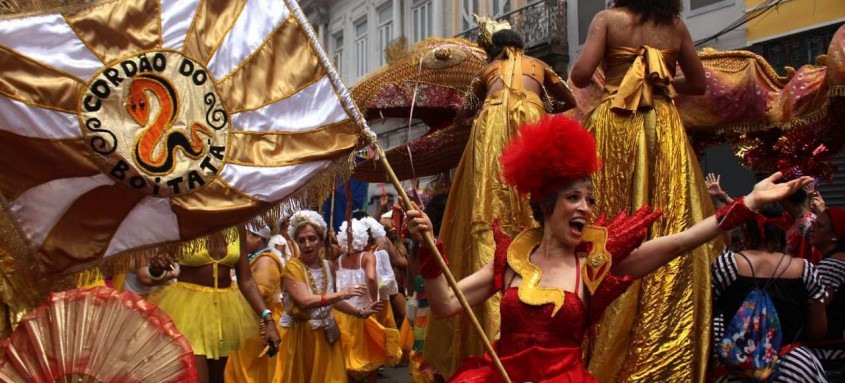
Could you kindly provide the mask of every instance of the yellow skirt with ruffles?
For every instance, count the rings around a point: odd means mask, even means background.
[[[218,359],[228,356],[239,349],[243,340],[258,333],[258,323],[259,319],[234,283],[229,287],[215,289],[211,287],[182,282],[178,282],[162,288],[150,294],[148,301],[157,305],[170,316],[177,328],[189,341],[195,355],[203,355],[210,359]]]
[[[346,383],[347,379],[342,348],[339,341],[331,345],[327,342],[323,329],[313,330],[307,321],[294,320],[293,324],[285,330],[285,335],[282,340],[281,353],[284,360],[283,377],[282,382],[287,383]]]
[[[394,328],[385,328],[373,317],[362,319],[334,310],[334,315],[341,330],[341,343],[345,360],[346,369],[350,377],[356,380],[362,380],[376,372],[379,367],[386,365],[395,366],[403,356],[399,340],[399,331]]]
[[[278,353],[274,357],[258,356],[264,351],[265,345],[263,337],[258,334],[249,337],[242,342],[241,348],[230,356],[227,362],[224,377],[226,382],[252,383],[283,383],[284,353],[280,351],[286,339],[285,334],[287,329],[279,326],[279,321],[284,310],[284,305],[279,302],[271,308],[273,320],[272,324],[276,326],[282,342]]]

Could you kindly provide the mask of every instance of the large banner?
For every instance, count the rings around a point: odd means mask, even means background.
[[[17,264],[33,264],[50,275],[63,275],[120,261],[131,261],[140,249],[182,244],[242,223],[277,207],[322,201],[335,183],[350,173],[352,152],[367,141],[368,131],[298,5],[292,0],[121,0],[78,2],[33,2],[29,9],[25,1],[0,5],[0,193],[4,209],[0,224],[21,237],[7,242],[0,256],[12,257]]]

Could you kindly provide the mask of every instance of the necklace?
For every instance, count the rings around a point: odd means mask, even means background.
[[[325,262],[321,262],[321,270],[322,268],[324,278],[323,279],[322,289],[318,289],[314,277],[311,272],[311,268],[305,265],[305,269],[310,287],[314,294],[323,294],[327,292],[328,284],[328,271]]]
[[[251,254],[248,256],[248,260],[251,262],[252,261],[260,255],[266,251],[270,251],[270,247],[268,246]]]

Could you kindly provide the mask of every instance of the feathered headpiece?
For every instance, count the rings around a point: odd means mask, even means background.
[[[493,34],[501,30],[507,29],[511,29],[511,26],[508,21],[503,21],[499,22],[492,18],[485,16],[483,17],[473,14],[479,27],[478,45],[489,48],[494,46],[492,39]]]
[[[594,137],[576,121],[561,115],[544,117],[537,124],[525,124],[520,127],[520,134],[516,137],[504,148],[500,159],[503,177],[507,183],[514,186],[520,194],[530,193],[532,199],[538,201],[555,192],[565,183],[591,175],[601,167],[601,162],[598,156]]]

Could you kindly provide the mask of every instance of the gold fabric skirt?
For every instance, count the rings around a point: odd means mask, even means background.
[[[344,358],[340,341],[331,345],[326,341],[324,330],[320,329],[314,330],[307,321],[294,320],[292,325],[285,331],[285,337],[282,341],[281,353],[284,359],[283,383],[347,383],[347,375],[344,363]]]
[[[275,325],[281,339],[280,350],[274,357],[268,358],[267,356],[259,357],[265,346],[264,339],[259,333],[249,337],[243,341],[240,349],[229,356],[225,370],[224,381],[228,382],[251,383],[279,383],[283,382],[284,353],[280,351],[287,339],[285,333],[287,329],[280,326],[279,321],[284,311],[284,306],[280,301],[271,306],[273,320],[271,325]]]
[[[177,282],[161,288],[150,294],[147,300],[158,306],[170,316],[177,328],[189,341],[195,355],[203,355],[210,360],[228,356],[239,349],[243,340],[258,333],[258,318],[234,282],[230,287],[215,289],[211,287],[182,282]]]
[[[635,284],[606,310],[589,364],[590,372],[603,382],[703,382],[708,356],[710,317],[710,263],[724,247],[720,238],[676,259]],[[632,212],[646,203],[665,214],[652,226],[649,237],[653,238],[681,232],[715,212],[707,192],[697,158],[688,142],[679,114],[671,101],[656,97],[653,111],[623,115],[611,112],[609,100],[600,104],[588,119],[587,126],[595,135],[598,151],[604,163],[603,168],[592,177],[598,205],[594,213],[604,213],[611,217],[622,211]]]
[[[541,100],[533,93],[526,93],[527,98],[520,103],[504,90],[488,95],[481,111],[473,124],[471,135],[454,177],[443,218],[439,237],[444,244],[446,256],[450,259],[452,273],[459,280],[473,273],[492,261],[495,248],[491,225],[494,220],[498,219],[504,231],[510,235],[516,235],[526,227],[536,226],[527,198],[518,196],[515,190],[500,181],[500,168],[499,157],[503,148],[517,133],[520,124],[537,122],[545,113]],[[444,320],[430,319],[428,333],[423,352],[429,362],[446,376],[450,376],[466,356],[484,354],[483,344],[465,314]],[[499,315],[499,299],[498,295],[473,309],[491,342],[498,333],[500,320]]]
[[[395,366],[401,358],[402,352],[399,342],[399,331],[395,328],[385,328],[373,317],[362,319],[334,310],[333,314],[341,330],[341,344],[345,360],[346,371],[353,380],[360,381],[375,373],[380,366]]]

